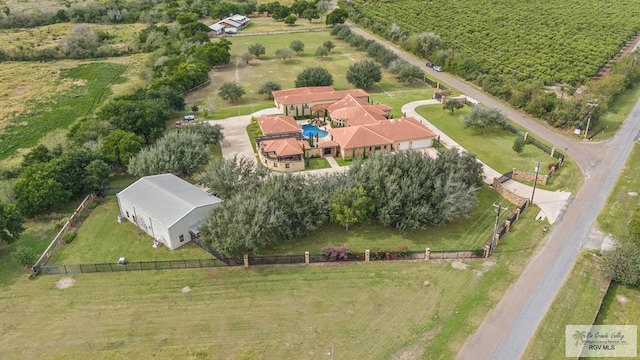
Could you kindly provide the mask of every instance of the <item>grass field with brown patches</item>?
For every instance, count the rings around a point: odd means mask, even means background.
[[[44,49],[53,48],[58,46],[63,38],[70,33],[73,28],[80,24],[72,23],[61,23],[33,28],[0,30],[0,44],[9,52],[20,50],[40,51]],[[122,49],[132,45],[136,35],[140,31],[148,26],[144,24],[136,23],[132,24],[87,24],[94,32],[99,31],[103,31],[114,37],[109,39],[103,43],[118,49]]]

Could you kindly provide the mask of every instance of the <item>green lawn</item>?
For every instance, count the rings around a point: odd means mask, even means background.
[[[612,283],[604,299],[597,318],[595,322],[596,325],[611,325],[615,324],[628,325],[635,325],[640,324],[640,289],[636,288],[630,288],[622,286],[618,284]]]
[[[196,104],[201,110],[209,109],[207,119],[221,119],[233,116],[246,115],[265,108],[273,107],[273,101],[256,93],[261,83],[268,79],[280,83],[283,89],[293,88],[296,75],[306,67],[317,66],[325,67],[333,76],[335,89],[348,89],[353,87],[345,78],[348,67],[355,62],[369,57],[366,53],[353,48],[349,44],[330,36],[328,31],[303,34],[287,34],[240,36],[230,38],[232,45],[231,51],[232,57],[230,64],[220,69],[215,69],[210,72],[211,84],[186,95],[187,109]],[[397,82],[392,74],[383,69],[382,81],[368,90],[374,101],[387,103],[394,107],[394,115],[401,116],[399,107],[408,100],[432,98],[433,90],[425,84],[408,87]],[[231,104],[220,99],[217,94],[219,85],[229,81],[238,82],[244,87],[246,94],[239,102]],[[280,48],[288,48],[292,40],[302,40],[306,46],[303,52],[285,61],[275,58],[275,51]],[[252,59],[248,65],[239,58],[253,43],[262,43],[266,49],[266,54],[257,59]],[[314,56],[316,49],[329,39],[336,45],[329,56],[321,59]]]
[[[335,157],[334,159],[339,166],[349,166],[352,164],[353,160],[352,158],[344,159],[343,159],[340,157]]]
[[[618,178],[616,185],[609,195],[606,205],[597,218],[598,225],[604,232],[613,234],[616,237],[621,238],[626,235],[626,228],[634,210],[640,206],[639,199],[637,194],[640,193],[640,178],[638,174],[640,170],[640,148],[636,145],[633,149],[628,158],[625,165]]]
[[[354,251],[362,252],[367,249],[393,248],[399,245],[405,245],[413,251],[424,251],[427,246],[434,251],[451,250],[470,250],[481,249],[484,244],[491,236],[495,219],[495,214],[491,205],[497,201],[501,201],[511,209],[516,209],[487,186],[483,186],[478,193],[480,201],[476,211],[470,219],[465,219],[440,227],[433,226],[421,231],[410,231],[400,232],[392,228],[383,226],[374,221],[350,227],[349,231],[335,224],[331,223],[305,237],[298,238],[291,243],[280,245],[264,253],[268,255],[303,254],[306,250],[313,254],[320,254],[322,248],[326,246],[336,246],[343,245]],[[536,212],[530,208],[529,212]],[[506,216],[507,212],[502,213]]]
[[[428,105],[417,108],[418,113],[450,137],[468,151],[477,155],[480,160],[501,173],[507,172],[514,168],[524,171],[533,172],[535,167],[534,161],[541,161],[541,172],[546,174],[548,164],[555,163],[556,159],[531,144],[526,145],[521,153],[514,152],[512,148],[516,135],[506,130],[489,130],[482,133],[475,129],[464,129],[463,117],[469,113],[470,107],[465,107],[457,111],[452,115],[450,111],[443,110],[441,105]],[[572,161],[568,160],[547,185],[540,188],[575,192],[582,184],[578,167]]]
[[[211,256],[192,242],[172,251],[164,247],[152,248],[153,239],[130,222],[118,223],[117,218],[119,211],[117,199],[113,195],[101,200],[100,205],[93,209],[78,231],[76,239],[71,243],[62,247],[50,260],[49,264],[76,264],[109,263],[116,262],[119,257],[125,257],[130,261],[168,260],[181,259],[194,259],[207,258]]]
[[[607,290],[608,281],[603,278],[601,271],[601,261],[593,252],[583,252],[579,257],[571,272],[539,326],[533,338],[531,338],[521,359],[559,359],[565,357],[565,326],[591,324],[594,320],[601,302]]]
[[[637,84],[634,88],[628,89],[621,95],[617,99],[609,109],[602,124],[607,127],[598,134],[594,136],[593,141],[600,141],[608,139],[614,136],[617,132],[628,115],[630,113],[640,97],[640,85]],[[599,130],[603,125],[599,125],[592,130],[596,131]]]
[[[307,165],[305,170],[314,170],[330,168],[331,166],[327,160],[323,158],[312,158],[308,159],[308,165]]]

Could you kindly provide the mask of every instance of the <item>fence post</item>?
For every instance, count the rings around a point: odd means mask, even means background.
[[[500,235],[497,233],[495,236],[495,244],[496,246],[499,245]]]
[[[519,220],[519,217],[521,213],[520,207],[519,206],[516,210],[516,219],[515,219],[516,221]]]
[[[528,132],[525,132],[523,136],[524,141],[526,141],[528,138]]]
[[[365,262],[369,262],[370,260],[370,251],[371,250],[367,249],[365,251]]]
[[[248,254],[244,254],[243,259],[244,265],[245,267],[249,267],[249,259]]]
[[[430,255],[431,251],[430,248],[426,248],[425,251],[425,260],[430,260]]]
[[[550,156],[553,157],[555,153],[556,149],[555,147],[551,149]]]
[[[309,264],[310,262],[310,256],[309,251],[305,251],[305,264]]]
[[[489,254],[489,245],[485,245],[484,248],[484,253],[483,257],[486,258],[488,258]]]
[[[505,232],[508,233],[510,229],[511,222],[508,220],[506,220],[505,223],[505,230],[506,228]]]

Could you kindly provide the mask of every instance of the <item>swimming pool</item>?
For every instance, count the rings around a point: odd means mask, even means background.
[[[327,131],[319,129],[316,125],[306,124],[301,126],[303,131],[303,136],[307,138],[311,137],[311,136],[321,138],[328,136],[329,134]]]

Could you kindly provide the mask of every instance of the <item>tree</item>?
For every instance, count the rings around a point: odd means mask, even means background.
[[[15,206],[4,202],[0,201],[0,240],[6,244],[10,244],[18,240],[20,236],[25,229],[24,226],[25,219],[20,215]]]
[[[305,46],[303,42],[299,40],[295,40],[290,43],[289,48],[294,51],[298,54],[304,51],[304,48]]]
[[[412,85],[420,81],[424,81],[424,73],[419,67],[407,63],[407,65],[400,68],[397,75],[397,80],[408,85]]]
[[[273,99],[273,95],[272,92],[281,90],[281,85],[271,80],[267,80],[261,84],[257,92],[258,94],[263,95],[267,95],[268,100],[269,99]]]
[[[443,108],[445,110],[450,110],[452,115],[454,112],[454,110],[458,110],[464,107],[464,105],[458,101],[454,99],[449,99],[444,103]]]
[[[290,26],[293,26],[297,20],[297,18],[295,15],[291,14],[284,18],[284,23]]]
[[[199,134],[195,132],[183,131],[172,131],[158,141],[153,145],[140,151],[137,155],[130,159],[128,171],[131,174],[139,177],[164,173],[171,173],[182,176],[186,176],[192,174],[199,166],[208,162],[209,151],[206,146],[204,138]]]
[[[105,158],[113,165],[120,167],[126,167],[128,164],[130,159],[140,151],[144,145],[144,139],[132,132],[118,129],[106,136],[100,145],[99,149]]]
[[[64,189],[63,185],[54,178],[52,167],[48,164],[44,166],[36,164],[23,170],[22,174],[18,179],[14,186],[14,190],[16,194],[16,209],[22,214],[26,216],[32,216],[43,213],[67,200],[70,196],[70,192]]]
[[[523,137],[519,136],[515,139],[513,146],[512,147],[512,148],[515,152],[520,153],[524,150],[525,145],[525,141]]]
[[[504,129],[507,124],[507,118],[497,109],[480,106],[475,106],[465,118],[464,123],[465,128],[474,128],[483,133],[485,129]]]
[[[248,65],[249,64],[251,59],[252,59],[252,55],[251,54],[247,52],[248,53],[244,53],[241,55],[241,59]]]
[[[305,68],[302,72],[298,74],[295,83],[295,87],[302,87],[325,86],[329,86],[333,85],[333,77],[325,68],[317,66],[319,67],[309,67]]]
[[[89,187],[94,190],[98,190],[99,189],[107,184],[109,180],[110,170],[111,170],[109,164],[100,159],[96,159],[87,165],[85,169],[87,182]]]
[[[60,46],[61,50],[64,55],[73,58],[84,58],[93,56],[98,48],[99,44],[98,38],[89,25],[85,24],[80,24],[73,27],[70,33],[61,39]]]
[[[46,163],[50,161],[53,157],[49,149],[45,145],[40,144],[29,151],[23,158],[21,165],[21,167],[25,168],[32,165],[36,163]]]
[[[288,48],[281,48],[276,50],[275,55],[277,58],[281,58],[284,61],[291,58],[292,56],[292,50]]]
[[[335,192],[330,199],[331,208],[330,213],[331,220],[339,225],[344,226],[346,231],[348,231],[350,225],[356,224],[366,221],[373,212],[374,208],[372,200],[367,196],[365,190],[361,187],[357,188],[347,189]]]
[[[195,180],[210,189],[211,192],[222,199],[229,199],[235,194],[244,191],[251,193],[255,192],[255,190],[270,173],[266,168],[259,166],[251,159],[237,155],[222,160],[210,163],[203,171],[194,176]]]
[[[320,18],[320,14],[317,9],[308,8],[303,12],[302,17],[306,19],[311,23],[313,19],[318,19]]]
[[[101,120],[105,120],[117,128],[122,130],[129,131],[141,136],[145,139],[145,143],[149,144],[162,135],[166,122],[169,118],[169,103],[164,99],[152,99],[138,100],[118,99],[109,102],[101,108],[98,115]]]
[[[323,43],[322,47],[326,48],[329,53],[330,53],[333,48],[335,48],[335,44],[332,41],[328,40]]]
[[[262,44],[258,43],[253,43],[255,44],[251,44],[248,49],[248,53],[255,56],[258,59],[260,55],[261,55],[265,54],[266,50],[264,46]]]
[[[329,53],[328,49],[326,47],[322,46],[318,47],[315,53],[315,56],[321,58],[326,57]]]
[[[381,81],[382,74],[380,66],[371,60],[363,60],[350,65],[346,74],[347,81],[355,87],[365,89],[369,89],[373,84]]]
[[[345,9],[337,8],[327,15],[325,23],[328,25],[334,26],[338,24],[344,24],[345,21],[348,17],[348,13]]]
[[[197,123],[195,124],[191,124],[180,131],[191,132],[195,133],[201,136],[203,144],[207,145],[212,144],[218,144],[224,140],[224,135],[222,132],[222,126],[217,124],[211,125],[204,123]]]
[[[25,267],[34,265],[36,260],[36,256],[32,248],[22,245],[15,247],[15,250],[11,254],[14,261],[20,265]]]
[[[615,248],[612,252],[608,253],[604,256],[603,272],[605,276],[625,286],[640,286],[640,248],[631,244],[622,243]]]
[[[224,82],[221,86],[217,94],[224,100],[233,103],[239,100],[245,93],[244,89],[240,84],[233,82]]]

